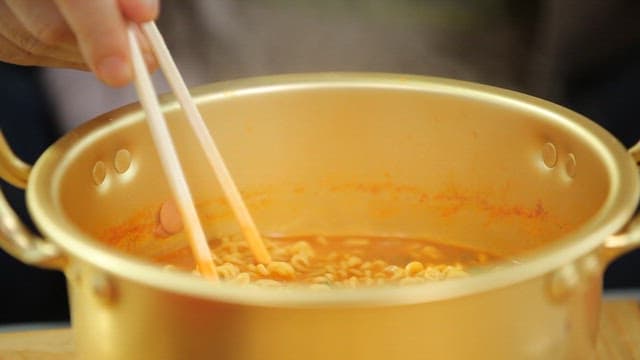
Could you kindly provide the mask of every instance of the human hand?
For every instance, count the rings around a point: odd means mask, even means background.
[[[129,83],[132,79],[133,73],[129,57],[127,34],[127,21],[140,23],[153,20],[158,16],[159,0],[0,0],[0,61],[21,65],[74,68],[93,71],[99,79],[111,86],[121,86]],[[144,37],[139,36],[142,49],[148,64],[154,68],[154,58]]]

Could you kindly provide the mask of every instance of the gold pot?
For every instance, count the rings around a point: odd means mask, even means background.
[[[140,109],[137,103],[100,116],[69,133],[45,151],[31,170],[12,155],[4,141],[0,169],[3,178],[26,189],[29,211],[45,238],[41,239],[25,230],[2,198],[2,246],[25,263],[62,269],[67,277],[77,356],[92,359],[443,359],[585,359],[593,357],[604,267],[615,257],[639,245],[640,221],[631,221],[640,193],[637,164],[640,148],[628,153],[614,137],[582,116],[554,104],[522,94],[481,85],[442,79],[386,74],[307,74],[250,79],[209,85],[195,90],[193,94],[262,233],[396,235],[427,238],[488,250],[511,260],[468,277],[418,285],[329,291],[294,289],[247,288],[227,283],[214,285],[190,274],[168,271],[132,255],[127,255],[99,241],[105,230],[126,223],[135,215],[140,222],[153,222],[160,203],[171,197]],[[163,106],[210,237],[238,232],[218,188],[173,98],[164,97]]]

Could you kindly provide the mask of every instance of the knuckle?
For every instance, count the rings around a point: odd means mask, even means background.
[[[61,23],[56,23],[54,24],[43,24],[39,25],[33,29],[30,30],[34,37],[44,44],[50,46],[56,46],[65,44],[69,43],[73,36],[69,28],[65,24]]]
[[[16,45],[23,50],[28,53],[33,54],[39,54],[42,50],[43,47],[41,42],[37,39],[33,37],[29,36],[23,36],[25,37],[20,37],[16,39]]]

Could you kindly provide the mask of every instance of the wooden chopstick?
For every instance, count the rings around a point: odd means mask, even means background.
[[[251,250],[257,261],[266,264],[271,262],[271,258],[252,218],[234,182],[212,137],[190,95],[188,90],[162,37],[154,22],[149,22],[141,25],[144,34],[147,38],[164,74],[166,79],[176,96],[216,176],[245,238],[248,242]],[[201,242],[199,234],[192,238],[192,248],[196,259],[202,258],[196,252],[202,250]],[[185,219],[194,213],[197,218],[190,195],[182,199],[191,201],[189,207],[194,210],[189,212],[182,210],[185,205],[177,201],[181,214]],[[135,35],[135,24],[129,30],[129,35],[133,47],[135,44],[137,54],[140,55],[138,60],[143,61]],[[161,115],[155,93],[152,93],[155,101],[156,112]],[[142,71],[136,69],[136,78],[138,72],[144,72],[144,77],[150,79],[145,67]],[[149,79],[149,87],[153,92],[153,87]],[[175,156],[175,150],[171,141],[170,143]],[[180,170],[180,176],[184,181],[184,176]],[[166,125],[162,117],[162,122],[166,130]],[[170,171],[168,177],[173,176]],[[183,184],[186,188],[186,180]]]
[[[210,249],[196,210],[194,205],[192,196],[183,173],[175,148],[163,115],[136,37],[136,25],[129,25],[128,36],[135,76],[134,81],[141,103],[147,115],[147,120],[155,146],[160,156],[161,163],[185,226],[195,260],[199,271],[204,277],[214,280],[218,279],[212,253]]]
[[[223,192],[240,226],[242,232],[254,256],[258,262],[266,264],[271,263],[271,258],[252,218],[229,172],[210,132],[190,95],[186,85],[169,51],[159,30],[154,22],[142,23],[142,28],[149,41],[167,81],[175,94],[184,111],[189,122],[221,186]]]

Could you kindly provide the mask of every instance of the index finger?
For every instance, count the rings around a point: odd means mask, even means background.
[[[127,84],[131,81],[133,73],[129,58],[126,21],[118,0],[54,0],[76,36],[80,49],[87,64],[98,77],[107,84],[114,86],[121,86]],[[142,1],[149,4],[149,1]]]

